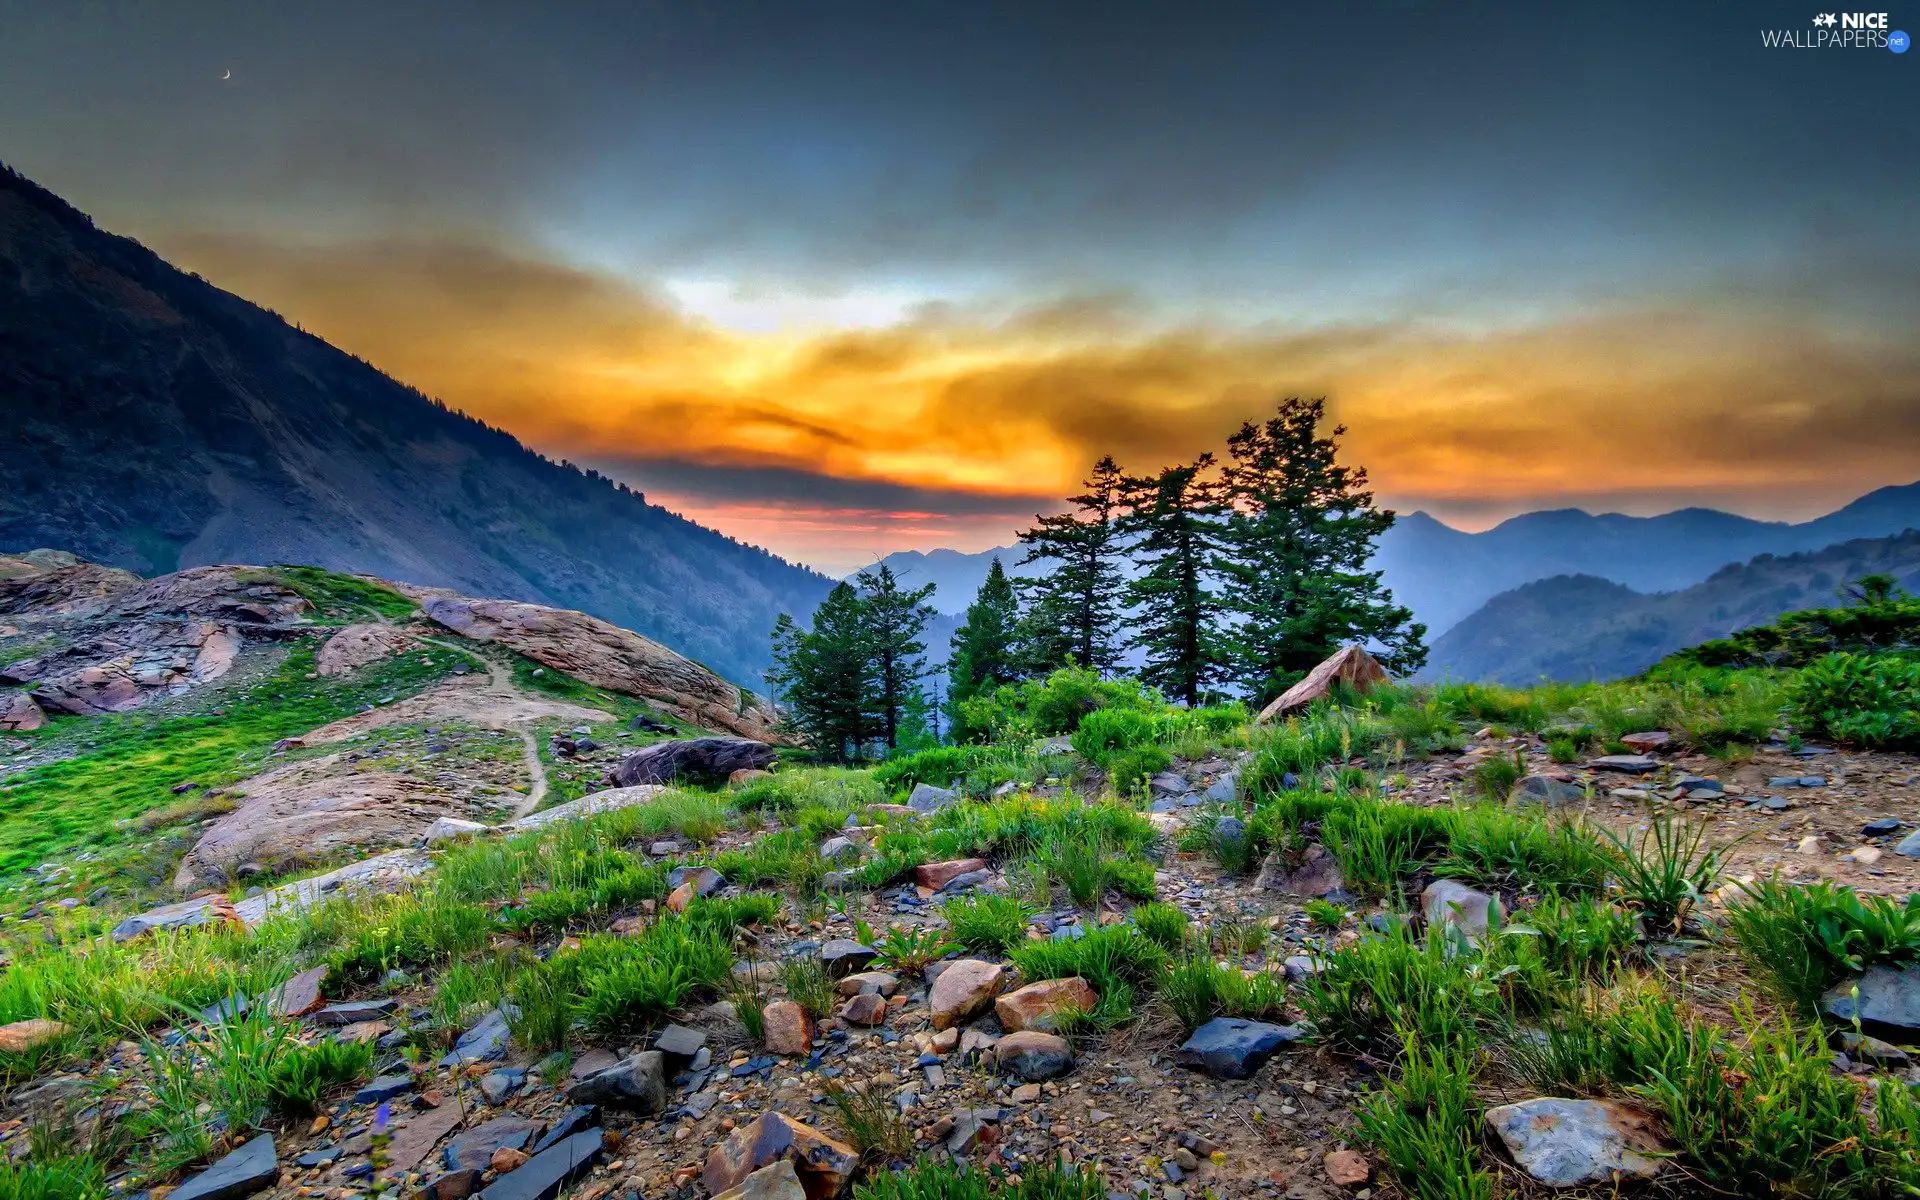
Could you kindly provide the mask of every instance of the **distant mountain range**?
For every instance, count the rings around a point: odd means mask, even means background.
[[[442,406],[273,314],[172,267],[136,242],[98,230],[91,220],[42,188],[0,167],[0,551],[50,547],[151,575],[212,563],[306,563],[483,595],[579,609],[647,635],[747,686],[759,687],[777,612],[810,613],[832,583],[826,577],[699,526],[596,474],[543,458],[504,433]]]
[[[1592,575],[1562,575],[1529,583],[1497,596],[1435,641],[1423,678],[1450,678],[1524,685],[1544,679],[1571,681],[1633,675],[1675,650],[1767,622],[1790,610],[1836,604],[1839,586],[1870,573],[1892,574],[1908,591],[1920,591],[1920,533],[1910,532],[1892,538],[1852,540],[1809,553],[1782,556],[1764,555],[1719,569],[1698,585],[1652,596]]]
[[[1421,511],[1403,515],[1380,541],[1372,566],[1383,571],[1393,594],[1429,626],[1430,643],[1495,596],[1523,584],[1560,575],[1585,575],[1643,592],[1671,591],[1698,583],[1722,566],[1764,554],[1795,554],[1853,539],[1883,537],[1920,527],[1920,482],[1877,490],[1828,515],[1800,524],[1761,521],[1708,509],[1686,509],[1654,517],[1595,515],[1572,509],[1524,513],[1478,534],[1457,530]],[[1034,568],[1015,568],[1023,549],[1017,545],[968,554],[950,550],[900,552],[881,559],[909,582],[938,584],[934,605],[947,612],[964,612],[996,555],[1015,573],[1031,573]]]

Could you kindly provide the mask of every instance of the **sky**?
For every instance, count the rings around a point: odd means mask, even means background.
[[[865,3],[176,4],[0,1],[0,158],[117,230],[553,456],[597,467],[706,524],[838,574],[896,549],[1001,545],[1065,494],[1103,452],[1142,472],[1191,458],[1287,394],[1324,395],[1384,503],[1472,528],[1548,506],[1648,514],[1696,504],[1799,520],[1920,473],[1920,58],[1878,46],[1770,49],[1763,30],[1816,36],[1814,4]],[[1887,20],[1920,33],[1920,2]]]

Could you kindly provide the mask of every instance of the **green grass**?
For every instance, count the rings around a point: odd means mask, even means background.
[[[297,593],[314,605],[320,620],[344,624],[382,619],[402,620],[414,614],[418,606],[404,595],[381,583],[316,567],[280,565],[260,570],[241,573],[240,580],[246,583],[276,583]]]
[[[1804,1017],[1815,1018],[1822,994],[1844,978],[1875,964],[1903,965],[1920,959],[1920,897],[1910,896],[1903,902],[1880,896],[1862,896],[1849,887],[1824,881],[1804,887],[1767,880],[1745,886],[1743,898],[1728,910],[1725,925],[1745,963],[1769,991]]]
[[[957,899],[946,903],[941,910],[951,937],[966,949],[979,953],[1003,955],[1026,940],[1027,928],[1032,912],[1027,905],[1014,898],[987,895]]]
[[[1474,1092],[1479,1053],[1472,1045],[1455,1042],[1431,1045],[1409,1034],[1397,1077],[1363,1103],[1358,1112],[1360,1138],[1382,1157],[1399,1183],[1418,1200],[1490,1200],[1498,1194],[1495,1175],[1479,1165],[1476,1151],[1480,1136],[1480,1107]]]
[[[304,643],[294,648],[278,668],[250,685],[209,693],[200,702],[223,709],[171,715],[140,711],[96,718],[58,718],[31,737],[71,747],[74,756],[26,769],[0,790],[8,820],[0,823],[0,878],[73,850],[125,842],[139,835],[137,829],[119,824],[180,800],[170,789],[184,781],[212,787],[228,784],[263,770],[272,744],[347,716],[380,699],[409,696],[448,672],[447,655],[436,655],[433,666],[423,666],[418,655],[397,656],[343,678],[309,680],[314,648]]]

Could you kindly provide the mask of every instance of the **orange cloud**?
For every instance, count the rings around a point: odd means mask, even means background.
[[[478,245],[361,245],[296,248],[204,235],[162,241],[169,255],[417,386],[554,454],[582,460],[666,460],[720,467],[774,467],[835,480],[882,481],[942,492],[1007,496],[1012,512],[1034,495],[1061,495],[1100,452],[1145,469],[1217,446],[1240,421],[1261,416],[1278,393],[1326,394],[1349,429],[1348,450],[1388,500],[1492,517],[1562,497],[1609,497],[1670,507],[1696,497],[1780,516],[1806,513],[1888,482],[1908,482],[1920,457],[1920,353],[1752,314],[1721,298],[1480,332],[1399,324],[1309,330],[1170,323],[1126,299],[1095,297],[1001,314],[936,306],[887,329],[744,335],[693,319],[657,296],[619,281]],[[854,506],[750,503],[686,495],[692,513],[750,540],[829,560],[907,545],[1004,540],[1012,520]]]

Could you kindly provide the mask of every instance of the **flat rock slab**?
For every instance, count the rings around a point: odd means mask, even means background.
[[[398,1008],[398,1002],[390,999],[342,1003],[326,1006],[310,1013],[310,1019],[314,1024],[326,1026],[345,1026],[359,1024],[392,1015]]]
[[[568,1089],[568,1099],[579,1105],[608,1105],[636,1112],[643,1116],[657,1113],[664,1109],[666,1101],[664,1055],[658,1051],[645,1051],[629,1057],[612,1066],[581,1079]]]
[[[1545,775],[1529,775],[1518,782],[1511,794],[1511,799],[1517,804],[1539,804],[1549,808],[1581,803],[1586,797],[1586,790],[1577,784]]]
[[[518,1168],[500,1177],[480,1194],[484,1200],[551,1200],[567,1187],[585,1177],[601,1154],[604,1134],[597,1128],[570,1136],[535,1156]]]
[[[820,956],[832,976],[836,979],[863,971],[877,959],[878,951],[854,939],[841,938],[828,941],[821,947]]]
[[[1540,1098],[1489,1109],[1485,1120],[1506,1147],[1513,1160],[1535,1180],[1557,1188],[1650,1179],[1660,1171],[1665,1147],[1650,1116],[1637,1109],[1612,1102],[1578,1099]]]
[[[1601,756],[1589,761],[1588,766],[1594,769],[1629,774],[1645,774],[1655,771],[1660,765],[1658,760],[1643,754]]]
[[[533,1153],[538,1154],[568,1137],[598,1126],[601,1122],[601,1109],[594,1105],[581,1105],[570,1109],[552,1125],[534,1146]]]
[[[329,975],[329,968],[324,964],[296,974],[275,988],[270,990],[264,1000],[267,1010],[274,1015],[287,1018],[303,1017],[319,1009],[324,1003],[320,990]]]
[[[738,1186],[713,1199],[715,1200],[806,1200],[806,1193],[792,1162],[786,1158],[754,1172]]]
[[[1200,1026],[1175,1054],[1179,1065],[1203,1071],[1214,1078],[1243,1079],[1251,1077],[1284,1046],[1298,1040],[1304,1033],[1298,1026],[1274,1024],[1230,1017],[1218,1017]]]
[[[645,804],[667,789],[657,784],[605,790],[519,818],[500,827],[509,832],[523,832],[542,828],[562,822],[583,820],[595,815]]]
[[[1912,966],[1897,968],[1878,964],[1868,968],[1862,975],[1840,982],[1826,993],[1821,1002],[1822,1013],[1836,1021],[1851,1025],[1856,1020],[1868,1032],[1897,1041],[1911,1041],[1920,1035],[1920,970]]]
[[[250,1140],[224,1157],[212,1167],[192,1178],[170,1193],[168,1197],[180,1200],[236,1200],[267,1188],[277,1181],[279,1171],[276,1147],[272,1136],[263,1134]]]
[[[486,1170],[494,1152],[503,1147],[518,1150],[525,1150],[539,1128],[538,1122],[518,1117],[502,1117],[463,1132],[449,1141],[443,1149],[443,1161],[448,1170]]]
[[[459,1038],[450,1052],[440,1060],[441,1067],[452,1067],[464,1063],[497,1059],[504,1056],[510,1040],[510,1031],[507,1015],[503,1009],[494,1009]]]
[[[391,1169],[402,1174],[411,1171],[424,1162],[438,1143],[462,1123],[462,1115],[457,1105],[447,1104],[439,1108],[420,1111],[410,1117],[393,1132],[388,1152]]]

